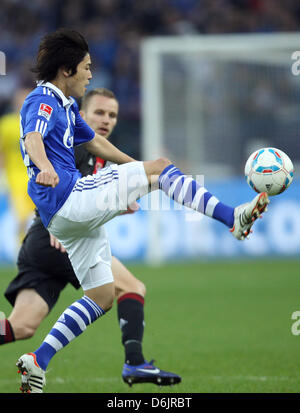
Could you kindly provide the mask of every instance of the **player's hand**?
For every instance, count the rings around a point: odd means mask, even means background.
[[[140,208],[139,204],[136,202],[132,202],[134,203],[130,204],[127,210],[127,211],[124,212],[119,215],[129,214],[132,214],[139,210]]]
[[[50,233],[49,232],[50,236],[50,245],[55,248],[59,250],[63,253],[67,252],[66,251],[66,250],[58,240],[57,238]]]
[[[39,172],[36,178],[36,183],[43,186],[55,188],[58,185],[59,181],[59,176],[55,171],[54,169],[52,170],[43,170]]]

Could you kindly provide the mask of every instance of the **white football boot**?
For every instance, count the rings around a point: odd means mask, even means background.
[[[43,393],[43,386],[46,384],[45,373],[39,366],[36,360],[36,357],[34,353],[28,353],[21,356],[15,365],[19,368],[18,373],[21,373],[21,384],[20,391],[23,393]]]
[[[240,205],[235,208],[234,213],[234,224],[230,231],[233,235],[233,236],[239,240],[243,240],[248,237],[251,231],[251,228],[255,220],[260,217],[262,213],[267,211],[267,206],[270,202],[267,194],[268,193],[264,192],[257,195],[251,202]]]

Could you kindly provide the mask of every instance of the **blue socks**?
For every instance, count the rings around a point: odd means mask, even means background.
[[[173,165],[168,165],[164,170],[159,177],[159,188],[165,192],[170,198],[179,203],[213,218],[223,223],[230,228],[233,228],[234,218],[234,208],[228,206],[222,203],[202,186],[193,179],[185,175],[177,168]]]
[[[37,362],[42,369],[46,370],[51,359],[57,351],[66,346],[71,341],[82,333],[88,325],[92,323],[100,317],[106,312],[87,296],[83,296],[82,298],[75,302],[64,311],[47,336],[42,344],[34,353],[36,356]]]

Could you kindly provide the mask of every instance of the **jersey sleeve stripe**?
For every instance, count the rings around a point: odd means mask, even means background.
[[[41,121],[39,128],[38,132],[39,131],[42,135],[42,131],[44,127],[44,121]]]
[[[46,121],[45,123],[44,121],[45,125],[42,132],[42,136],[44,136],[48,125]]]
[[[44,136],[47,128],[47,122],[43,121],[40,119],[38,119],[36,123],[35,131],[41,133],[42,136]]]
[[[36,123],[35,131],[39,132],[39,128],[41,120],[39,118]]]

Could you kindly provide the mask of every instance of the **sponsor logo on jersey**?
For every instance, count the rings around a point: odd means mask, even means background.
[[[38,115],[41,116],[45,117],[47,121],[49,121],[52,113],[53,112],[53,108],[50,106],[44,103],[41,103],[39,108]]]

